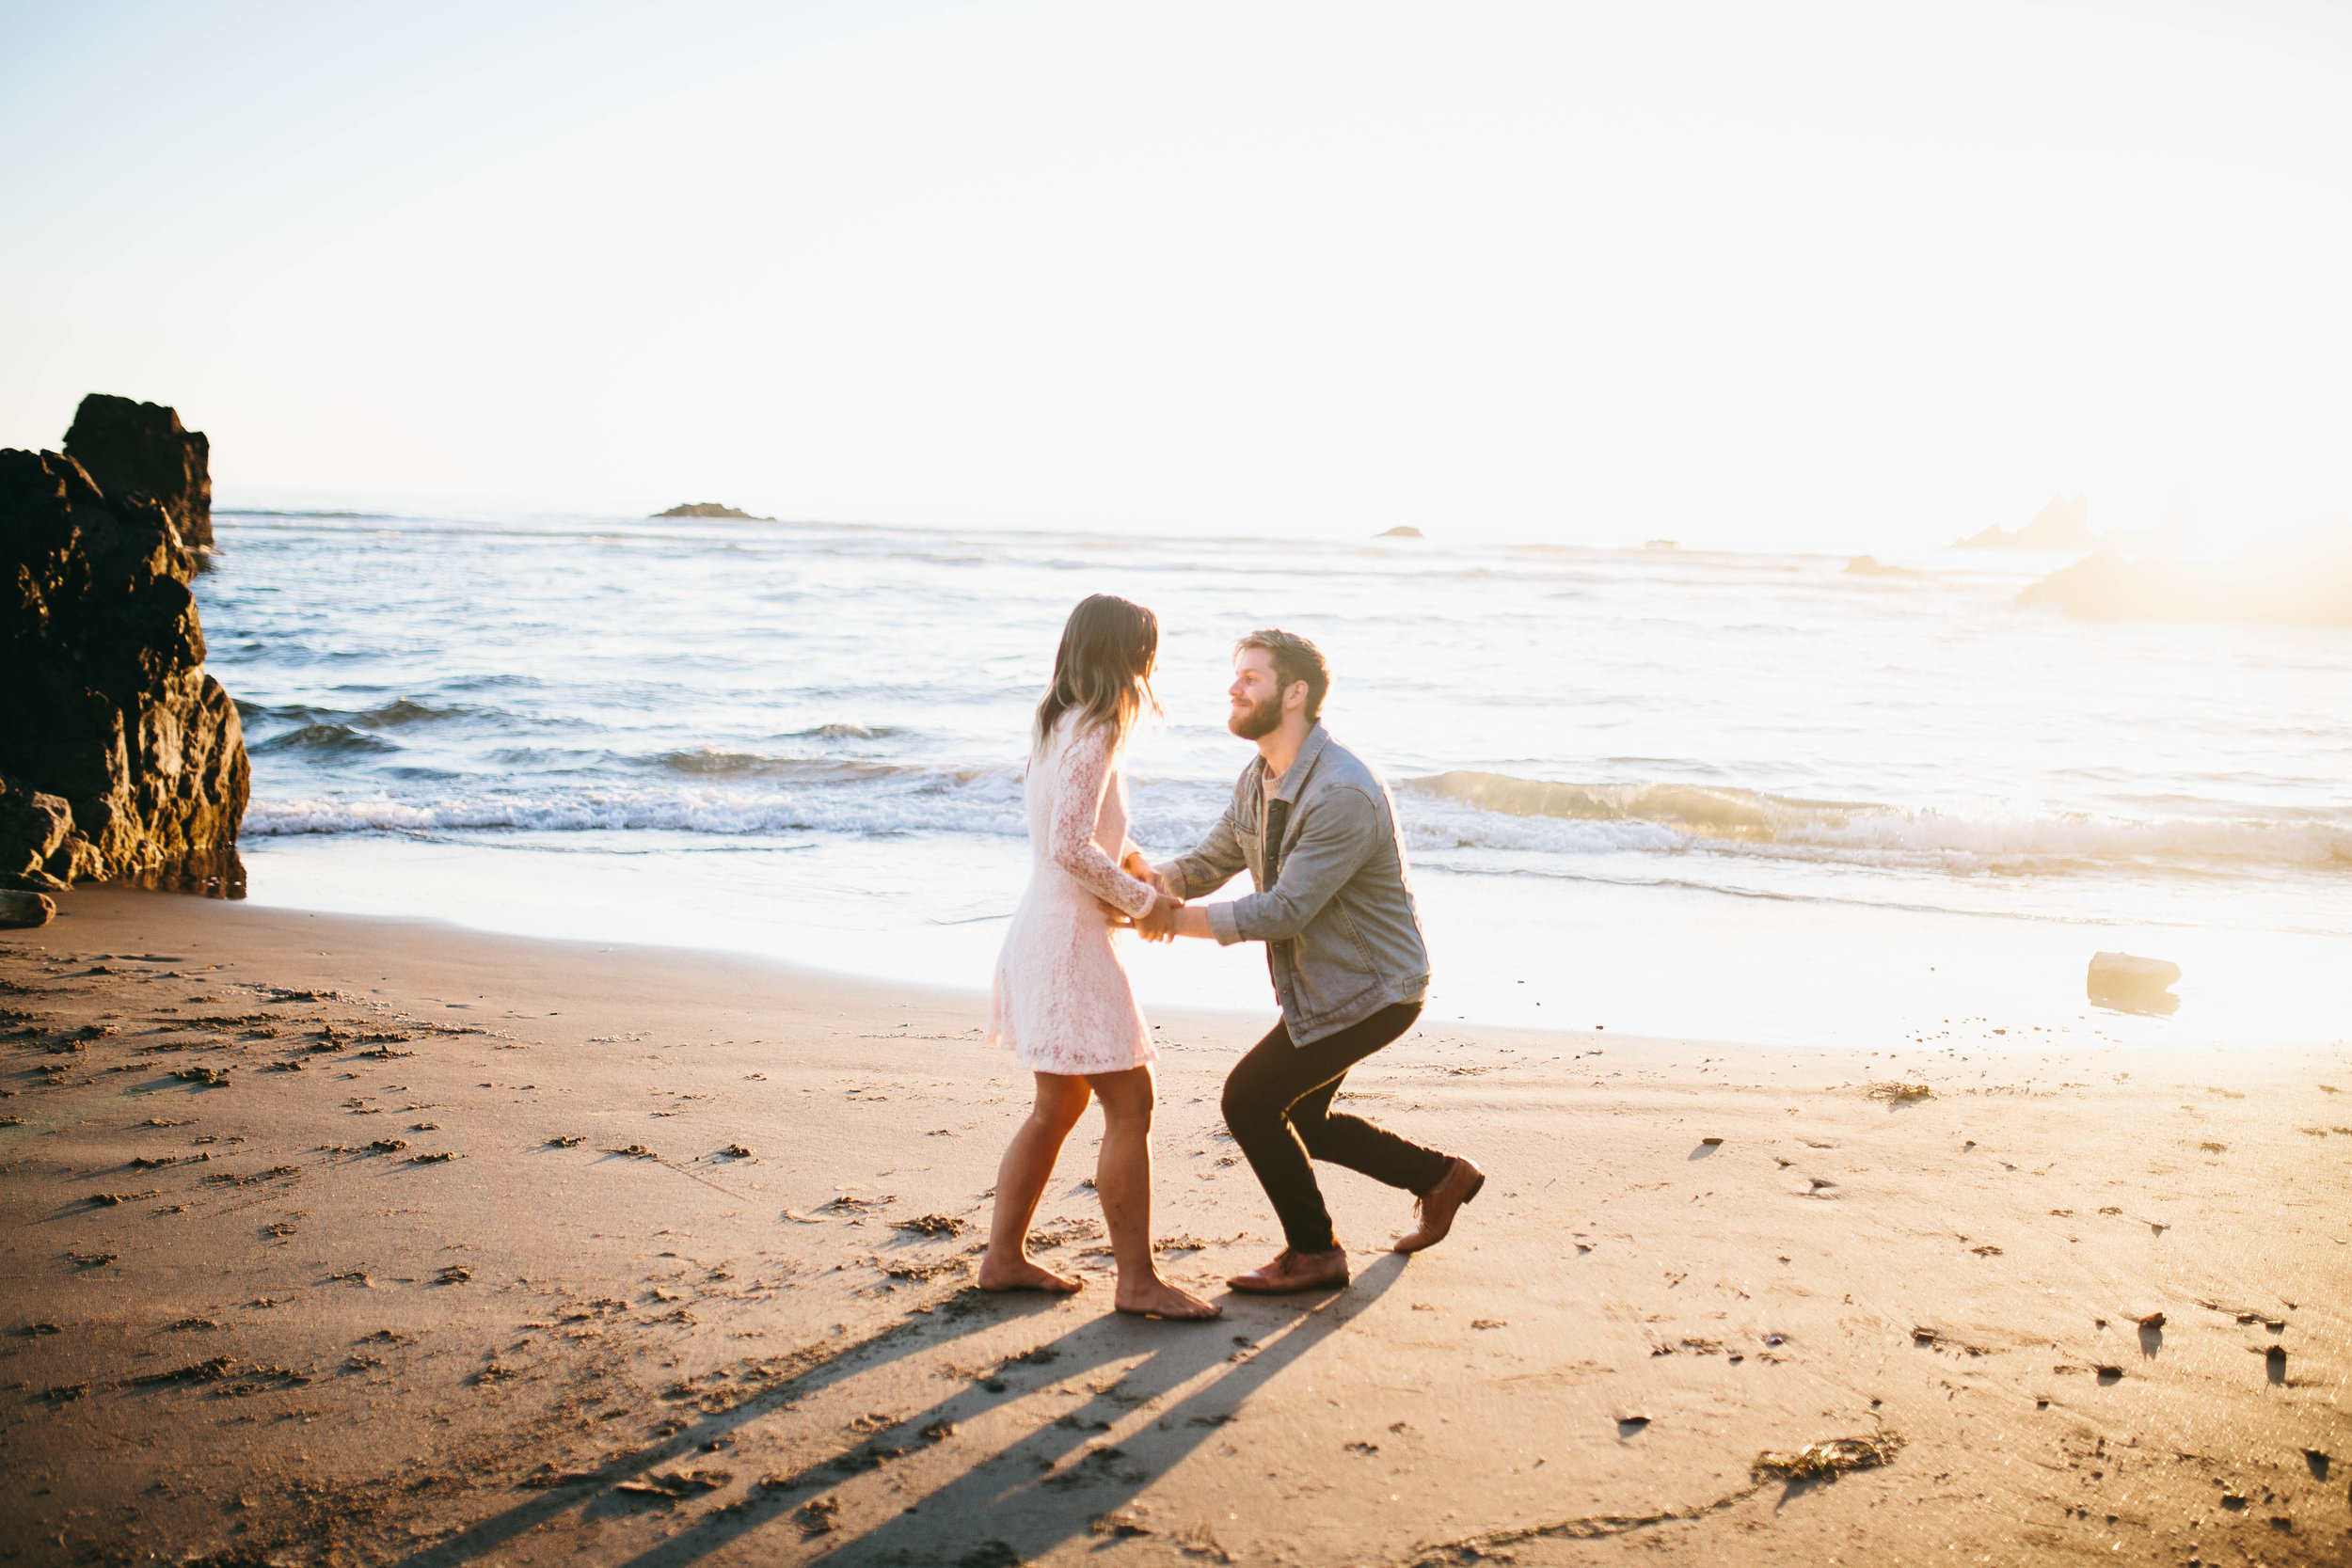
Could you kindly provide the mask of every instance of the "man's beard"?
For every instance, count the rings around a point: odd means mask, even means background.
[[[1282,713],[1279,699],[1269,697],[1253,705],[1246,710],[1234,713],[1229,719],[1229,730],[1238,736],[1254,741],[1271,733],[1280,726]]]

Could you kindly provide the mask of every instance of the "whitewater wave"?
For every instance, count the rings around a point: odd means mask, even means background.
[[[787,792],[732,787],[590,786],[403,796],[387,793],[254,799],[242,829],[247,836],[382,832],[416,832],[483,830],[557,832],[661,831],[735,835],[818,831],[864,834],[932,832],[1022,835],[1027,831],[1019,773],[1010,769],[950,769],[888,768],[895,788],[854,787],[807,788]]]
[[[884,725],[865,725],[848,722],[830,722],[794,733],[796,738],[844,739],[870,740],[893,737],[902,733],[898,727]]]
[[[1513,816],[1604,822],[1643,821],[1697,837],[1772,843],[1810,823],[1843,825],[1863,815],[1887,812],[1890,808],[1857,802],[1810,801],[1748,791],[1667,783],[1590,785],[1533,780],[1485,772],[1458,771],[1403,782],[1398,787],[1412,793],[1463,802],[1482,810]]]
[[[2352,872],[2352,821],[2322,816],[2130,817],[2088,813],[1899,807],[1869,802],[1811,800],[1759,792],[1678,784],[1573,784],[1476,772],[1454,772],[1400,782],[1406,825],[1415,847],[1580,853],[1629,850],[1699,851],[1970,873],[2063,875],[2071,871],[2120,867],[2191,872],[2270,867],[2326,872]]]
[[[2352,872],[2352,822],[2331,817],[2122,817],[2082,813],[1909,808],[1665,783],[1584,786],[1490,774],[1451,773],[1399,784],[1399,810],[1408,844],[1421,856],[1724,856],[1745,862],[1809,863],[1963,875],[2060,876],[2101,871],[2236,875],[2282,870],[2331,875]],[[259,797],[245,819],[247,835],[490,830],[564,832],[651,830],[723,834],[824,832],[856,834],[935,832],[1022,837],[1027,830],[1018,767],[956,768],[828,758],[799,760],[716,752],[667,754],[652,772],[612,783]],[[1136,838],[1167,851],[1200,841],[1231,797],[1222,782],[1138,780],[1131,787]],[[356,732],[308,745],[383,744]]]
[[[1002,768],[949,768],[837,756],[787,757],[707,748],[661,753],[646,760],[658,769],[691,776],[755,777],[829,784],[890,783],[912,780],[958,786],[1003,772]]]

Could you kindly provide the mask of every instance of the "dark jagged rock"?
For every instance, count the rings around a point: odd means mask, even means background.
[[[121,502],[142,494],[157,502],[171,518],[185,546],[209,549],[213,543],[208,438],[201,433],[185,431],[174,408],[94,392],[84,398],[64,441],[64,453],[77,461],[102,493]]]
[[[166,502],[143,489],[111,500],[78,462],[61,453],[0,450],[0,881],[36,889],[91,877],[189,887],[231,895],[242,893],[243,872],[233,846],[251,785],[240,719],[228,694],[203,669],[204,641],[189,583],[197,562]]]
[[[712,518],[771,522],[775,521],[773,517],[758,517],[736,508],[714,502],[684,503],[654,515],[655,518]]]
[[[40,927],[55,915],[56,905],[42,894],[0,890],[0,927],[15,928]]]
[[[62,798],[34,791],[15,779],[0,773],[0,885],[49,888],[63,883],[44,869],[64,844],[72,828],[71,807]]]

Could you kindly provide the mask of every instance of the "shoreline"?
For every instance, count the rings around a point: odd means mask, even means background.
[[[1721,1562],[1973,1549],[2000,1560],[2339,1561],[2352,1540],[2352,1348],[2341,1282],[2352,1269],[2352,1049],[2069,1046],[1931,1055],[1499,1030],[1435,1018],[1349,1079],[1360,1110],[1485,1164],[1489,1187],[1445,1245],[1406,1260],[1378,1250],[1410,1221],[1406,1200],[1342,1171],[1325,1182],[1359,1274],[1339,1295],[1238,1300],[1204,1329],[1115,1318],[1089,1189],[1094,1118],[1072,1137],[1039,1222],[1093,1283],[1070,1302],[976,1297],[962,1290],[996,1157],[1028,1097],[1010,1056],[980,1044],[974,995],[830,976],[731,955],[565,942],[119,890],[80,889],[48,927],[0,935],[7,1023],[7,1431],[26,1480],[0,1508],[27,1561],[240,1552],[254,1560],[457,1561],[491,1551],[664,1560],[959,1561],[1001,1541],[1006,1560],[1456,1562],[1476,1542],[1527,1562],[1597,1562],[1661,1544]],[[1172,1277],[1201,1286],[1272,1251],[1273,1217],[1216,1124],[1221,1070],[1272,1016],[1152,1009],[1164,1041],[1154,1225]],[[1884,1465],[1787,1484],[1750,1471],[1758,1453],[1876,1433],[1902,1439]],[[1924,1099],[1873,1098],[1883,1078],[1927,1085]]]
[[[2211,1043],[2330,1043],[2345,1037],[2329,974],[2352,963],[2352,938],[2215,927],[2121,926],[2000,911],[1796,904],[1689,888],[1422,871],[1414,878],[1437,972],[1430,1013],[1476,1027],[1574,1035],[1598,1024],[1611,1033],[1866,1052],[1934,1037],[1990,1051],[2034,1033],[2163,1049]],[[250,902],[278,909],[452,922],[505,936],[727,953],[889,985],[937,979],[984,991],[1012,904],[1028,875],[1025,845],[923,837],[867,842],[817,836],[760,852],[691,853],[656,833],[631,848],[615,840],[417,843],[343,835],[264,839],[249,847]],[[1272,1001],[1261,958],[1193,942],[1135,951],[1130,967],[1147,1012],[1271,1014]],[[2087,964],[2096,950],[2123,950],[2179,962],[2181,1011],[2168,1018],[2095,1008],[2083,994]]]

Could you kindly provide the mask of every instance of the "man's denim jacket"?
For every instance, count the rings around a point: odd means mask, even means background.
[[[1316,723],[1269,803],[1263,794],[1263,757],[1254,759],[1240,776],[1231,806],[1199,847],[1159,868],[1178,895],[1189,900],[1213,893],[1246,866],[1257,890],[1247,897],[1204,906],[1214,936],[1222,944],[1264,941],[1274,986],[1293,1041],[1300,1046],[1347,1027],[1391,1005],[1424,999],[1430,968],[1407,878],[1406,853],[1391,798],[1382,779]],[[1266,853],[1268,821],[1273,825],[1275,853],[1271,877]]]

